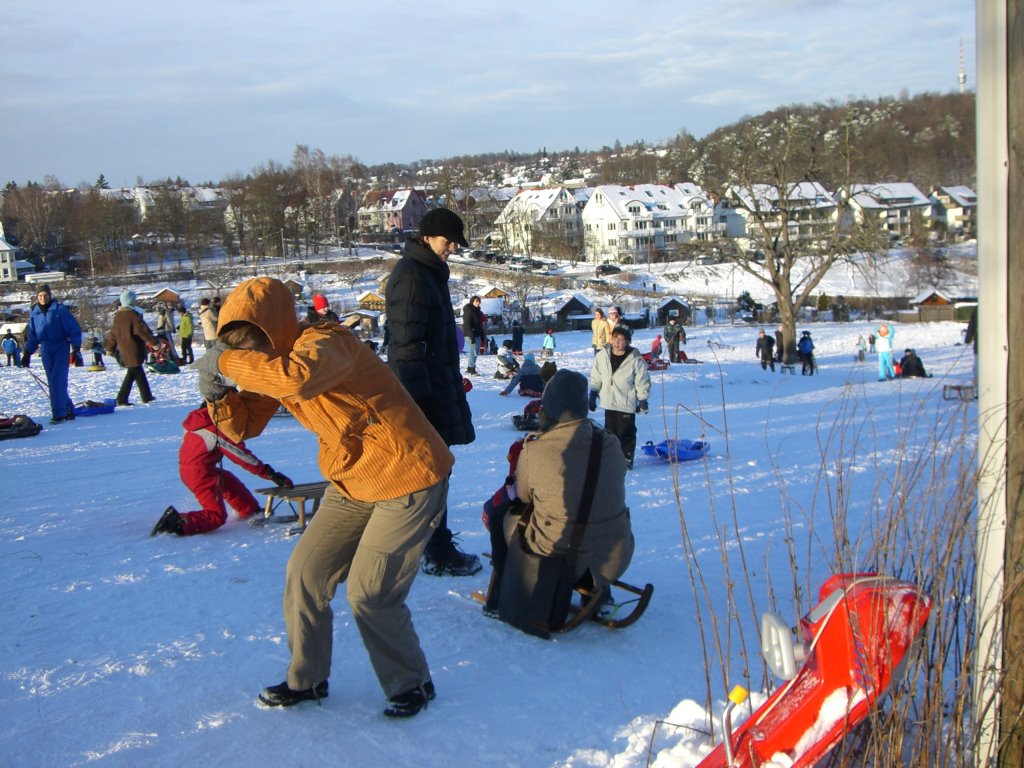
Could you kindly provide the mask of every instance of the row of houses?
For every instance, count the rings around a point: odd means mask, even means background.
[[[692,183],[619,185],[574,188],[567,186],[516,190],[479,190],[454,196],[452,208],[469,213],[470,238],[519,254],[554,250],[552,246],[560,243],[584,260],[596,263],[634,261],[653,250],[663,253],[686,243],[709,244],[728,237],[745,250],[754,248],[753,216],[767,222],[769,230],[787,228],[790,238],[812,240],[825,237],[839,225],[874,221],[896,241],[917,233],[915,228],[944,232],[950,239],[975,236],[977,197],[967,186],[938,186],[928,196],[909,182],[858,184],[836,196],[817,182],[800,182],[785,190],[766,184],[730,188],[718,198]],[[412,189],[375,194],[357,212],[362,233],[386,233],[414,230],[431,203],[425,193]]]

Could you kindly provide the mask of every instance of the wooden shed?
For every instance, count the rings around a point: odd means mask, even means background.
[[[687,325],[690,323],[692,312],[687,302],[677,297],[668,297],[658,306],[656,322],[660,325],[666,325],[670,317],[676,317],[678,322],[682,325]]]
[[[357,296],[357,305],[360,310],[367,310],[379,313],[385,311],[385,298],[378,292],[367,290]]]
[[[953,300],[938,290],[930,289],[922,292],[910,302],[911,307],[917,308],[917,318],[919,322],[946,321],[952,321],[956,319],[956,310]]]
[[[180,293],[168,287],[160,289],[147,300],[152,304],[163,303],[176,309],[181,305],[181,298]]]

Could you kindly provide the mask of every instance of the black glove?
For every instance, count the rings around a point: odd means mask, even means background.
[[[591,412],[596,411],[598,402],[598,391],[590,391],[589,396],[588,407]]]
[[[23,354],[21,361],[21,367],[29,368],[30,362],[31,354],[27,352]]]
[[[76,346],[72,348],[72,353],[71,353],[74,365],[80,367],[84,365],[84,361],[81,352],[80,346]]]
[[[648,413],[648,402],[645,398],[641,400],[639,400],[637,408],[637,413],[641,413],[644,414]]]
[[[276,486],[286,488],[293,488],[294,484],[292,480],[282,473],[275,470],[268,466],[267,469],[267,478],[271,480]]]

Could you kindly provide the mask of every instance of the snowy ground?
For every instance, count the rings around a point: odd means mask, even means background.
[[[650,415],[638,417],[640,443],[675,435],[711,441],[709,461],[675,466],[640,457],[627,479],[637,550],[626,580],[656,585],[651,607],[635,626],[618,632],[591,625],[545,643],[485,617],[468,595],[486,585],[488,570],[469,579],[418,577],[409,601],[439,694],[428,710],[410,721],[394,722],[382,717],[383,699],[342,596],[333,603],[337,614],[331,696],[322,704],[273,711],[256,705],[259,688],[282,681],[288,658],[281,606],[284,565],[295,542],[282,526],[253,527],[235,520],[206,537],[149,537],[149,529],[167,504],[190,510],[193,499],[177,478],[180,420],[197,402],[195,372],[150,377],[156,402],[47,428],[37,437],[0,442],[0,459],[7,501],[0,512],[3,619],[0,649],[0,763],[13,766],[341,765],[480,766],[694,766],[710,748],[704,667],[694,615],[695,598],[682,545],[680,509],[695,546],[695,564],[707,582],[713,603],[725,605],[723,559],[709,514],[716,503],[718,526],[738,528],[755,586],[757,612],[771,608],[765,584],[790,579],[783,534],[783,506],[809,540],[798,547],[800,579],[818,585],[829,572],[828,505],[821,493],[822,452],[838,450],[827,438],[845,430],[871,430],[874,455],[845,489],[853,515],[868,513],[886,481],[884,467],[928,439],[929,424],[963,404],[942,401],[942,383],[967,383],[973,361],[957,323],[899,326],[895,344],[916,347],[934,379],[879,383],[875,361],[854,362],[854,342],[868,324],[812,325],[821,375],[808,377],[763,373],[754,358],[755,327],[707,326],[690,329],[687,351],[703,365],[675,365],[654,377]],[[479,439],[458,449],[450,499],[451,523],[466,550],[479,553],[488,548],[479,509],[507,472],[506,447],[520,435],[510,425],[526,400],[499,397],[493,357],[481,357],[470,400]],[[250,445],[259,456],[299,481],[318,480],[314,439],[289,418],[278,418]],[[45,394],[25,369],[1,368],[0,410],[49,421]],[[122,374],[115,366],[102,373],[71,369],[71,394],[76,401],[113,397]],[[558,333],[558,366],[590,372],[589,333]],[[719,674],[711,675],[715,717],[727,692]],[[905,446],[896,427],[910,419],[921,425]],[[638,332],[634,343],[646,352],[657,330]],[[758,617],[742,604],[739,621],[750,628]],[[792,600],[777,608],[796,622]],[[267,484],[238,470],[252,489]]]

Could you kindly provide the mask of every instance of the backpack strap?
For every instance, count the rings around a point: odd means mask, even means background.
[[[596,491],[596,482],[602,453],[603,441],[601,431],[595,424],[593,428],[587,470],[584,479],[583,490],[569,546],[568,557],[574,561],[581,544],[586,525],[589,519],[592,504]]]

